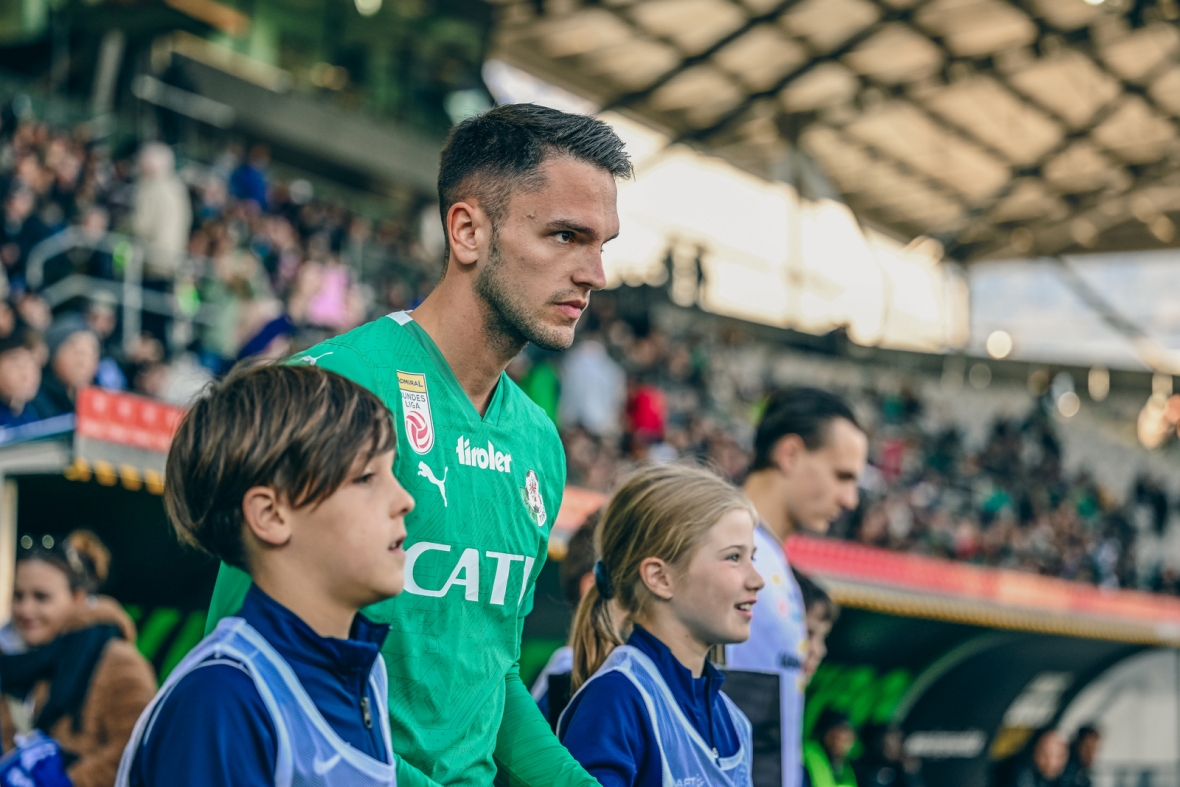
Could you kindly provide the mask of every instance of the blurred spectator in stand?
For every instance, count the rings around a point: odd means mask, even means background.
[[[6,337],[0,338],[0,428],[15,427],[39,420],[41,416],[31,403],[36,396],[41,382],[41,367],[36,354],[38,343],[35,334],[26,326],[18,326]]]
[[[561,363],[562,390],[558,406],[558,417],[563,430],[580,426],[595,437],[612,437],[618,434],[622,425],[623,408],[626,402],[626,376],[622,368],[610,357],[597,331],[597,321],[591,313],[584,327],[585,335],[571,350],[565,353]]]
[[[561,388],[561,380],[557,366],[558,354],[540,349],[531,344],[509,365],[508,373],[531,400],[541,408],[555,425],[559,424],[558,416]]]
[[[270,160],[270,150],[265,144],[257,144],[251,147],[248,158],[232,171],[229,181],[229,192],[236,199],[255,203],[259,210],[265,210],[268,205],[268,188],[266,168]]]
[[[47,287],[70,276],[75,274],[110,280],[115,278],[113,258],[109,252],[94,247],[103,240],[109,224],[109,214],[103,207],[92,206],[83,213],[78,228],[80,235],[79,244],[46,261],[43,273],[43,287]],[[73,305],[68,303],[58,306],[59,310],[68,310]]]
[[[1024,752],[1016,756],[1010,767],[1005,769],[998,766],[996,787],[1064,787],[1062,777],[1068,761],[1069,754],[1066,742],[1060,733],[1053,727],[1045,727],[1035,732]],[[1001,770],[1009,770],[1011,774],[1010,778],[1002,774]]]
[[[37,198],[33,191],[25,187],[18,187],[8,195],[4,203],[3,220],[0,224],[0,259],[3,263],[12,289],[24,289],[25,271],[29,251],[48,235],[49,231],[34,213]]]
[[[43,332],[48,329],[53,320],[53,314],[46,301],[39,294],[24,292],[19,297],[16,303],[16,308],[20,318],[27,324],[38,331]]]
[[[900,727],[893,725],[876,725],[861,731],[865,747],[864,753],[854,766],[859,787],[926,787],[921,774],[921,760],[906,756],[904,749],[904,735]]]
[[[188,189],[175,170],[175,161],[172,149],[161,143],[148,143],[141,149],[139,157],[140,177],[135,189],[131,224],[133,235],[143,242],[144,254],[143,288],[170,295],[187,250],[192,221],[192,209]],[[142,322],[144,329],[168,345],[168,317],[144,310]]]
[[[251,357],[259,361],[286,359],[291,354],[292,350],[291,338],[299,331],[288,315],[284,314],[266,323],[260,330],[245,343],[238,355],[238,362]]]
[[[1061,787],[1091,787],[1092,781],[1092,771],[1101,741],[1101,731],[1095,726],[1088,724],[1080,727],[1076,732],[1070,744],[1069,751],[1069,760],[1061,779]]]
[[[5,753],[14,747],[14,735],[38,729],[57,740],[69,764],[67,773],[74,787],[113,787],[123,749],[139,716],[156,692],[156,679],[150,663],[135,649],[135,626],[116,600],[94,594],[108,574],[110,554],[95,535],[86,531],[76,531],[59,543],[48,535],[21,549],[17,557],[13,598],[13,627],[25,651],[0,655],[4,700],[0,705],[0,728]]]
[[[32,405],[46,418],[73,412],[78,392],[83,388],[94,383],[100,361],[99,339],[80,315],[68,314],[53,323],[45,335],[49,358],[47,372],[43,376],[41,388]]]
[[[824,711],[816,722],[812,739],[805,742],[803,748],[805,771],[805,783],[811,787],[857,787],[858,782],[848,757],[856,742],[856,733],[845,715],[829,709]]]

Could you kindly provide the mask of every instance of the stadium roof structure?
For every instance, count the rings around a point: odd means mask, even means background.
[[[924,234],[942,242],[949,257],[961,260],[1180,246],[1180,6],[1176,0],[666,0],[492,0],[500,6],[496,55],[608,108],[631,114],[683,142],[708,150],[757,175],[796,182],[805,196],[838,195],[863,221],[909,238]]]

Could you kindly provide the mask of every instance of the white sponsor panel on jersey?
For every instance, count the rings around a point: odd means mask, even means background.
[[[413,595],[441,598],[446,596],[454,587],[462,587],[465,600],[475,602],[481,600],[481,556],[479,551],[473,548],[464,549],[445,583],[438,589],[421,587],[415,577],[415,568],[419,559],[429,552],[450,553],[452,548],[447,544],[421,541],[406,549],[405,568],[405,591]],[[483,557],[495,561],[495,568],[488,600],[493,605],[504,605],[508,596],[510,576],[515,563],[520,562],[523,573],[519,593],[516,603],[519,607],[527,593],[531,571],[535,563],[535,557],[486,550]]]
[[[460,436],[457,441],[456,452],[460,465],[493,470],[510,474],[512,459],[511,455],[496,450],[490,439],[485,447],[479,446],[473,446],[467,438]]]
[[[416,453],[422,455],[427,453],[433,448],[435,436],[425,375],[420,373],[409,373],[398,370],[397,375],[402,398],[405,432],[411,448]]]

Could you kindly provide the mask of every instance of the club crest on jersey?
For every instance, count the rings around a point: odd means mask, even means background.
[[[402,398],[405,432],[411,448],[416,453],[421,455],[430,452],[434,445],[435,435],[425,375],[420,373],[409,373],[398,370],[397,375]]]
[[[539,486],[539,480],[534,470],[529,470],[526,475],[524,491],[525,501],[538,526],[543,527],[547,521],[547,515]]]

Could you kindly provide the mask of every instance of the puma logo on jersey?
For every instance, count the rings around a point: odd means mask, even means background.
[[[405,567],[405,592],[415,595],[439,598],[444,597],[455,587],[462,587],[466,601],[478,602],[481,598],[481,575],[486,578],[487,572],[481,572],[481,556],[479,551],[473,548],[464,549],[445,582],[439,589],[426,588],[420,585],[415,575],[415,568],[428,552],[449,553],[452,549],[450,545],[423,541],[406,548]],[[504,605],[508,596],[510,580],[514,564],[521,563],[522,576],[517,602],[518,607],[522,602],[528,590],[531,571],[535,563],[535,557],[487,550],[482,557],[495,561],[495,568],[491,586],[489,600],[492,605]],[[426,575],[441,576],[442,572],[431,570]],[[443,559],[439,556],[431,556],[432,562]]]
[[[496,451],[493,444],[489,441],[486,448],[480,447],[472,447],[469,440],[461,436],[458,439],[456,451],[460,465],[476,467],[483,469],[491,469],[499,472],[510,473],[512,459],[511,455]]]
[[[447,507],[447,500],[445,490],[445,482],[447,473],[450,469],[444,465],[444,475],[441,480],[436,477],[433,471],[424,461],[420,461],[418,467],[419,470],[418,475],[425,478],[432,484],[438,487],[441,496],[445,507]]]
[[[312,356],[308,355],[302,356],[299,360],[307,363],[312,366],[316,366],[318,360],[334,353],[330,351],[317,356]]]

